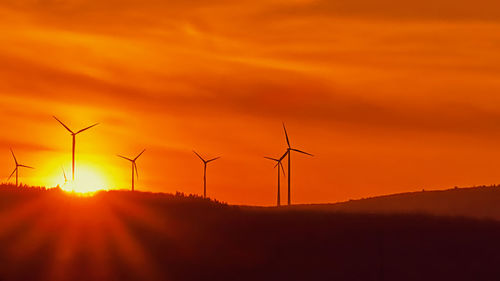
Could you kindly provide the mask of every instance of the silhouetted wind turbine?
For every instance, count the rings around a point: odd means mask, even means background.
[[[138,179],[138,171],[136,163],[136,160],[145,152],[145,148],[141,153],[134,158],[132,159],[119,155],[118,156],[131,162],[132,164],[132,191],[134,191],[135,184],[134,181],[134,170],[137,177]]]
[[[63,183],[66,184],[67,184],[68,181],[67,178],[64,168],[61,167],[62,169],[63,174],[65,182]]]
[[[10,179],[14,174],[15,172],[16,176],[16,188],[18,185],[18,173],[19,167],[29,168],[31,169],[35,169],[32,167],[20,164],[18,162],[11,148],[10,150],[11,152],[15,162],[16,167],[9,177],[7,181],[11,180]]]
[[[206,160],[200,156],[197,152],[193,150],[193,151],[201,160],[204,164],[204,193],[203,197],[206,198],[206,173],[207,165],[208,163],[216,160],[220,158],[221,157],[217,157],[209,160]]]
[[[287,154],[288,156],[288,205],[291,205],[291,193],[290,195],[291,187],[291,152],[293,151],[297,152],[311,156],[313,156],[312,154],[296,149],[291,147],[288,135],[286,129],[285,125],[283,122],[284,133],[285,131],[286,141],[288,146],[287,151],[281,158],[282,160]]]
[[[277,159],[269,157],[263,157],[265,158],[276,162],[278,163],[274,166],[279,168],[277,169],[278,173],[278,181],[277,198],[277,206],[280,206],[280,167],[283,172],[283,173],[285,176],[285,172],[283,167],[282,160],[284,157],[284,155],[281,159]],[[285,154],[286,156],[286,153]]]
[[[74,182],[75,176],[75,149],[76,135],[93,127],[99,124],[100,123],[97,123],[95,124],[80,130],[76,132],[74,132],[56,117],[54,116],[53,116],[59,123],[71,133],[72,137],[72,179]]]

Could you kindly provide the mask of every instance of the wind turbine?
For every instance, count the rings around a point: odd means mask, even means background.
[[[64,181],[64,185],[66,185],[68,181],[67,178],[65,171],[63,167],[61,167],[62,169],[63,174],[65,182]]]
[[[119,155],[118,156],[131,162],[132,164],[132,191],[134,191],[135,184],[134,181],[134,170],[137,177],[138,179],[138,171],[136,163],[136,160],[145,152],[145,148],[141,153],[134,158],[132,159]]]
[[[204,193],[203,197],[206,198],[206,176],[207,164],[220,158],[221,157],[217,157],[209,160],[206,160],[200,156],[197,152],[193,150],[193,151],[201,160],[204,164]]]
[[[97,123],[95,124],[80,130],[76,132],[74,132],[56,117],[54,115],[53,118],[57,120],[61,125],[71,133],[72,137],[72,179],[74,182],[75,176],[75,149],[76,135],[93,127],[99,124],[100,123]]]
[[[276,162],[278,163],[274,166],[279,168],[277,170],[278,172],[278,181],[277,198],[277,206],[280,206],[280,168],[285,176],[285,173],[282,162],[282,161],[284,157],[283,155],[280,159],[270,158],[272,157],[263,157],[265,158]],[[285,154],[286,156],[286,153]]]
[[[281,160],[282,159],[287,155],[288,155],[288,205],[291,205],[291,196],[290,192],[291,188],[291,152],[293,151],[311,156],[313,156],[312,154],[296,149],[291,147],[288,135],[286,129],[285,125],[283,122],[283,127],[285,134],[286,140],[288,147],[286,153],[282,156]]]
[[[14,174],[15,172],[16,176],[16,188],[18,185],[18,173],[19,167],[29,168],[31,169],[35,169],[32,167],[20,164],[18,162],[11,148],[10,150],[11,152],[15,162],[16,167],[12,173],[9,177],[7,181],[11,180],[10,179]]]

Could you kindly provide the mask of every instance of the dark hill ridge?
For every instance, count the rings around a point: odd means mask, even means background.
[[[45,280],[49,281],[110,280],[158,280],[181,281],[216,280],[221,281],[288,280],[332,280],[367,281],[390,280],[398,281],[437,280],[498,280],[500,273],[500,221],[408,214],[372,214],[332,212],[330,206],[301,206],[290,208],[247,208],[227,205],[193,196],[121,191],[101,192],[92,197],[70,197],[59,190],[0,188],[0,280]],[[320,207],[327,207],[324,212]]]
[[[426,214],[440,216],[464,217],[482,219],[491,219],[500,220],[500,186],[491,186],[489,187],[455,188],[446,190],[414,192],[397,194],[375,197],[332,204],[322,204],[300,205],[292,206],[293,209],[306,210],[316,210],[340,212],[380,214]]]

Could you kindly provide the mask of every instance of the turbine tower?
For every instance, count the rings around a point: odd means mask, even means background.
[[[14,174],[15,172],[16,176],[16,188],[18,185],[18,173],[19,167],[29,168],[31,169],[35,169],[32,167],[20,164],[18,162],[11,148],[10,150],[14,159],[15,163],[16,166],[14,170],[9,177],[7,181],[11,180],[10,179]]]
[[[311,156],[313,156],[312,154],[296,149],[291,147],[288,135],[286,129],[285,125],[283,122],[283,127],[285,134],[286,140],[288,147],[286,153],[281,157],[284,158],[287,154],[288,156],[288,205],[291,205],[291,152],[293,151]]]
[[[217,157],[209,160],[206,160],[200,156],[197,152],[193,150],[193,151],[201,160],[204,164],[204,193],[203,198],[206,198],[206,178],[207,164],[220,158],[221,157]]]
[[[145,148],[141,153],[134,158],[132,159],[119,155],[118,156],[131,162],[132,164],[132,191],[134,191],[135,187],[134,174],[134,170],[137,178],[138,180],[138,171],[136,163],[136,160],[145,152]]]
[[[269,157],[264,157],[264,158],[277,162],[277,164],[273,167],[278,167],[277,172],[278,170],[278,175],[277,180],[278,178],[277,184],[278,182],[277,189],[277,205],[279,208],[281,200],[280,199],[280,167],[283,174],[284,176],[285,174],[285,173],[282,162],[283,158],[286,156],[286,152],[280,159],[277,159]]]
[[[80,130],[76,132],[74,132],[56,117],[54,115],[53,118],[57,120],[65,129],[69,131],[72,136],[72,179],[74,182],[75,178],[75,151],[76,139],[76,135],[93,127],[99,124],[100,123],[97,123],[95,124]]]

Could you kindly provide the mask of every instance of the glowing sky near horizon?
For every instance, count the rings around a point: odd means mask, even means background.
[[[8,148],[12,147],[23,164],[37,166],[36,170],[21,170],[21,181],[31,184],[51,185],[63,180],[60,166],[70,171],[71,136],[50,116],[55,115],[76,130],[100,121],[97,126],[77,138],[77,164],[97,170],[112,188],[128,188],[130,184],[130,164],[115,155],[135,156],[145,147],[146,152],[138,162],[139,174],[138,191],[202,193],[202,164],[191,151],[196,150],[206,157],[222,156],[208,170],[208,195],[229,203],[271,205],[275,203],[276,173],[263,156],[275,157],[284,152],[285,143],[281,122],[286,122],[293,145],[314,154],[314,158],[293,155],[293,199],[294,203],[331,202],[383,194],[437,188],[500,183],[500,168],[498,164],[500,136],[500,3],[492,0],[466,1],[371,1],[363,0],[307,1],[174,1],[169,3],[157,0],[133,1],[39,1],[18,0],[0,2],[0,64],[0,170],[6,178],[14,167]]]

